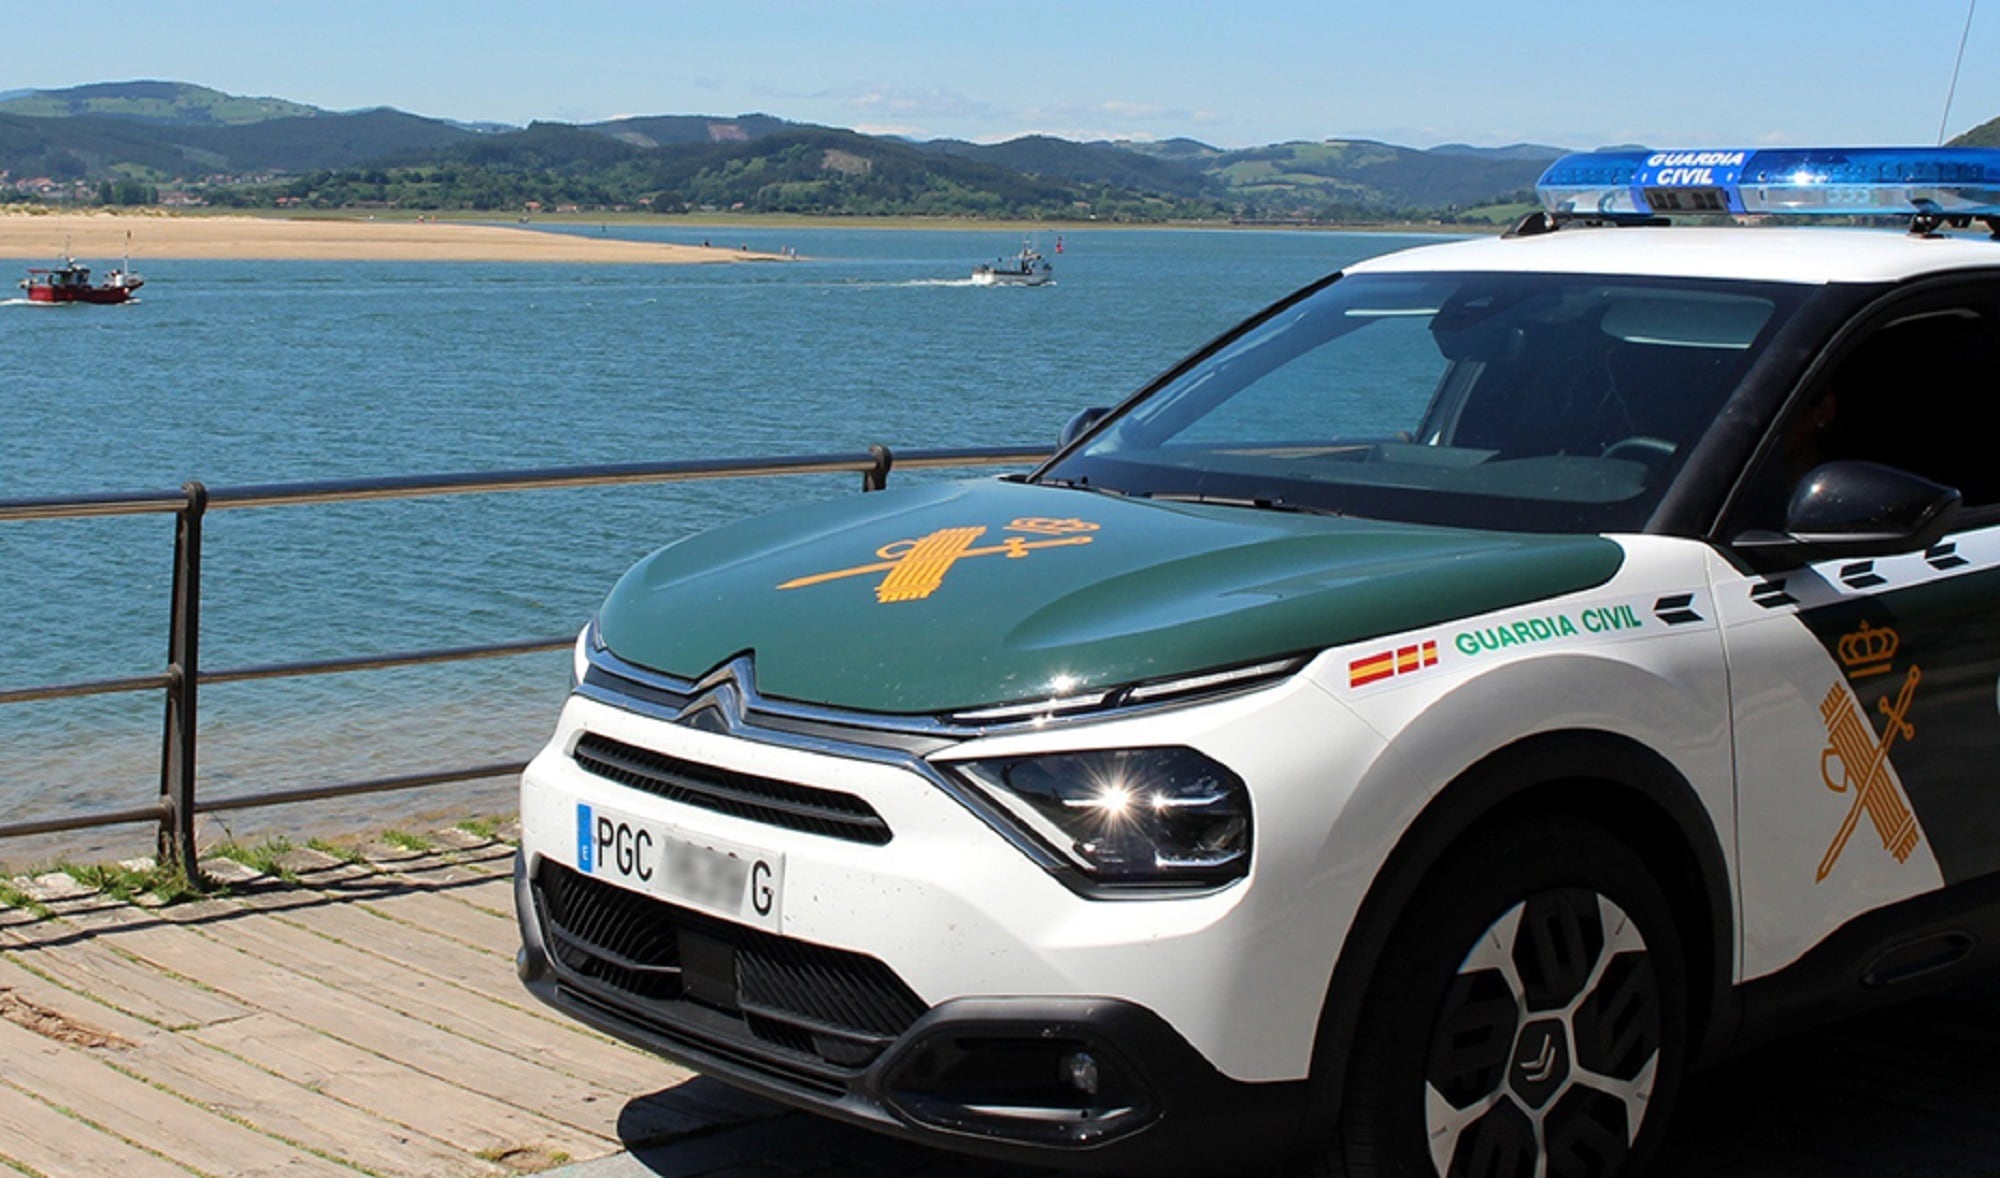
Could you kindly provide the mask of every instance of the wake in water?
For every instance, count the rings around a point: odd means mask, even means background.
[[[976,285],[970,278],[949,279],[941,278],[921,278],[893,280],[839,280],[806,284],[826,289],[854,290],[863,289],[893,289],[970,287]]]
[[[989,286],[993,289],[1009,288],[1013,284],[982,284],[967,278],[927,278],[900,280],[859,280],[830,282],[817,284],[825,288],[849,290],[860,289],[960,288],[969,288]],[[1040,285],[1052,286],[1057,284],[1051,281]]]
[[[92,304],[49,302],[39,301],[21,297],[0,299],[0,307],[17,307],[60,308],[75,306],[83,306]],[[124,303],[115,305],[130,306],[138,305],[141,301],[137,298],[131,298]]]

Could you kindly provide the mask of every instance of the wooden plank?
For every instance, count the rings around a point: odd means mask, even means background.
[[[325,937],[358,946],[401,967],[416,970],[504,1003],[528,1007],[532,1002],[514,974],[512,950],[504,956],[472,948],[351,904],[315,909],[307,916],[294,911],[283,914],[280,918]]]
[[[447,895],[425,891],[414,891],[361,901],[359,907],[395,919],[493,954],[510,964],[520,943],[519,925],[511,916],[503,917],[458,901]]]
[[[296,970],[246,954],[207,936],[187,936],[187,929],[200,930],[203,920],[161,924],[141,919],[127,927],[104,931],[120,948],[188,978],[210,985],[237,999],[470,1089],[594,1134],[615,1137],[615,1109],[622,1101],[615,1091],[569,1080],[549,1069],[412,1018],[384,1010],[373,1003],[317,981],[306,966]],[[378,917],[356,914],[359,918],[392,928],[399,927]]]
[[[123,1178],[188,1178],[192,1172],[63,1114],[0,1080],[0,1160],[50,1176],[115,1174]]]
[[[366,1051],[276,1015],[263,1012],[238,1021],[189,1031],[191,1037],[248,1059],[295,1084],[309,1087],[471,1153],[495,1158],[516,1151],[559,1152],[579,1161],[604,1156],[618,1148],[614,1135],[584,1132],[459,1086],[395,1060]],[[605,1110],[615,1119],[616,1109]]]
[[[249,1013],[249,1008],[213,992],[176,982],[109,949],[106,945],[84,938],[49,938],[40,943],[7,948],[5,939],[0,939],[0,960],[12,960],[53,977],[63,985],[145,1021],[169,1028],[185,1028],[234,1019]]]
[[[362,848],[368,864],[384,871],[399,873],[412,878],[460,879],[484,875],[510,875],[517,848],[507,844],[494,844],[484,848],[459,850],[443,847],[424,852],[409,852],[379,844]]]
[[[572,1021],[500,1003],[439,980],[389,966],[360,948],[329,941],[301,927],[273,921],[217,926],[204,930],[217,940],[263,959],[293,961],[323,983],[397,1012],[580,1079],[615,1090],[682,1081],[692,1074],[636,1049],[590,1033]]]
[[[140,1142],[198,1171],[245,1176],[282,1175],[303,1178],[354,1178],[351,1170],[323,1160],[117,1071],[86,1053],[0,1019],[0,1058],[6,1058],[8,1082],[130,1141]]]
[[[512,879],[512,854],[503,858],[480,860],[457,856],[433,857],[417,860],[371,864],[398,878],[429,889],[444,890],[473,886],[499,879]]]
[[[500,916],[510,921],[515,920],[514,891],[511,874],[477,883],[453,886],[446,894],[457,901]]]
[[[504,1171],[443,1143],[299,1085],[182,1034],[165,1031],[81,997],[8,962],[0,961],[0,989],[43,1009],[60,1012],[125,1041],[130,1046],[84,1047],[86,1051],[187,1100],[326,1155],[381,1175],[495,1175]]]

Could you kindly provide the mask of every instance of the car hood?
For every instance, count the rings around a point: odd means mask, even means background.
[[[1600,585],[1620,567],[1622,548],[1597,536],[1547,536],[1403,525],[1205,504],[1170,503],[991,480],[910,488],[819,503],[701,533],[659,550],[622,577],[602,607],[598,630],[609,651],[628,662],[682,677],[696,678],[740,655],[752,655],[760,693],[799,702],[886,713],[935,713],[1179,675],[1335,646]]]

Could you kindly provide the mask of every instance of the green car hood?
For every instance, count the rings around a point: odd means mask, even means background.
[[[1622,548],[1598,536],[1547,536],[1402,525],[1212,505],[1159,502],[992,480],[908,488],[835,500],[722,527],[672,544],[642,561],[619,581],[601,609],[599,633],[611,652],[628,662],[690,679],[740,655],[751,654],[760,693],[799,702],[886,713],[935,713],[1050,695],[1056,684],[1080,690],[1173,676],[1339,645],[1600,585],[1620,567]]]

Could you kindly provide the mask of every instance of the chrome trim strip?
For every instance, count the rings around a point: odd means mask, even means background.
[[[929,754],[980,735],[1048,727],[1043,721],[979,727],[955,726],[932,719],[858,712],[769,700],[755,689],[752,659],[742,655],[695,682],[631,664],[591,642],[587,660],[606,676],[686,701],[677,707],[586,679],[574,692],[597,703],[682,726],[700,714],[713,712],[725,736],[831,757],[856,760],[911,772],[951,798],[1031,861],[1078,895],[1097,900],[1183,898],[1211,894],[1241,882],[1240,878],[1202,886],[1105,885],[1088,876],[974,784],[927,759]],[[1061,718],[1065,721],[1111,719],[1181,707],[1278,685],[1288,674],[1233,688]],[[937,744],[922,751],[865,741],[869,732],[933,738]],[[790,720],[856,734],[848,739],[762,723],[760,719]],[[1298,670],[1310,660],[1301,657],[1261,665]]]
[[[957,802],[1041,868],[1066,879],[1074,870],[1053,851],[1027,836],[1007,817],[997,813],[982,795],[910,751],[857,742],[850,742],[756,724],[755,715],[763,702],[750,679],[749,659],[738,659],[706,677],[698,684],[632,666],[605,650],[592,650],[588,657],[608,673],[693,697],[679,710],[587,682],[578,687],[577,693],[600,703],[672,723],[712,707],[728,736],[830,757],[864,761],[913,773]],[[773,709],[772,714],[790,714]]]
[[[742,726],[764,732],[772,729],[755,724],[755,715],[866,732],[878,732],[956,742],[987,736],[1043,730],[1053,725],[1118,719],[1207,702],[1231,694],[1276,686],[1309,664],[1312,655],[1297,655],[1248,665],[1082,695],[991,706],[955,713],[959,720],[931,716],[858,711],[770,698],[756,691],[750,656],[740,656],[696,681],[631,664],[597,643],[594,627],[586,658],[609,675],[690,699],[682,713],[660,717],[676,721],[706,706],[737,706]],[[586,690],[578,688],[594,699],[619,707],[630,697]],[[714,704],[703,703],[702,695],[716,693]],[[733,692],[735,699],[724,705],[722,692]],[[996,722],[966,723],[961,721],[986,719]],[[664,708],[646,712],[660,716]]]
[[[700,709],[702,695],[730,691],[738,697],[738,718],[750,727],[749,715],[755,714],[863,730],[963,739],[983,734],[984,730],[946,724],[930,717],[861,712],[764,698],[754,687],[754,673],[749,656],[740,656],[698,680],[690,680],[629,663],[605,648],[594,646],[587,652],[587,659],[610,675],[659,690],[689,697],[685,715]]]

